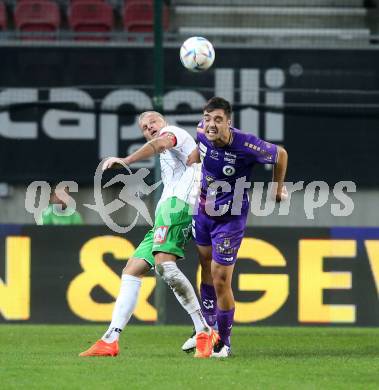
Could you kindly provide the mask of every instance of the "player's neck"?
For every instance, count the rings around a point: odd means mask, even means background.
[[[232,140],[232,133],[230,128],[228,128],[228,131],[224,133],[220,139],[214,142],[214,145],[218,147],[224,147],[230,144]]]

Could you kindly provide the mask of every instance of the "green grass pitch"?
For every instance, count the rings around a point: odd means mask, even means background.
[[[194,359],[193,355],[181,352],[180,347],[191,331],[191,327],[175,326],[128,326],[121,335],[120,354],[117,358],[79,358],[78,354],[102,335],[107,326],[95,325],[60,326],[14,325],[0,325],[0,389],[7,389],[155,389],[245,389],[379,389],[379,329],[367,328],[327,328],[235,327],[233,331],[233,356],[227,359]]]

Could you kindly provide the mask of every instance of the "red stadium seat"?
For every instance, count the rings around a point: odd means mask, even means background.
[[[154,8],[153,1],[149,0],[129,0],[125,3],[123,13],[124,29],[130,32],[152,32],[154,23]],[[164,6],[163,20],[163,24],[164,30],[168,30],[169,22],[168,8]]]
[[[0,2],[0,29],[2,30],[6,30],[7,28],[7,17],[6,8],[3,2]]]
[[[109,4],[98,0],[83,0],[79,1],[76,1],[71,4],[69,8],[68,17],[70,27],[73,31],[82,33],[83,32],[89,32],[104,33],[112,31],[114,26],[113,9]],[[76,37],[77,40],[82,40],[103,41],[110,38],[106,36],[81,35]]]
[[[54,32],[58,30],[60,25],[60,14],[58,5],[52,1],[46,0],[33,0],[27,1],[25,0],[18,3],[14,12],[15,25],[16,29],[22,32]],[[41,35],[41,36],[35,35],[29,36],[25,35],[22,39],[35,39],[42,40],[46,39],[48,40],[55,39],[54,35],[48,36]]]

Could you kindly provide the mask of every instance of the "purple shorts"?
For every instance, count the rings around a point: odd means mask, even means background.
[[[204,246],[212,246],[212,256],[213,260],[222,265],[231,265],[235,264],[246,226],[246,222],[247,214],[236,216],[210,217],[199,207],[198,214],[193,216],[192,225],[193,223],[193,235],[197,245]]]

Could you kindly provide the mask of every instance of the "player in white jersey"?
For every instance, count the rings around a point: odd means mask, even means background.
[[[218,335],[207,324],[202,314],[199,303],[194,290],[189,281],[177,266],[176,261],[184,257],[184,246],[190,237],[192,220],[192,208],[196,199],[197,192],[196,177],[197,170],[196,166],[186,166],[189,154],[196,148],[195,140],[184,130],[174,126],[169,126],[164,118],[160,113],[153,111],[148,111],[141,114],[139,118],[139,125],[145,138],[148,142],[135,152],[125,158],[111,157],[104,161],[103,170],[118,166],[128,165],[140,160],[146,159],[156,154],[160,154],[161,175],[164,186],[163,192],[156,209],[154,226],[147,234],[127,263],[122,274],[120,292],[117,298],[113,312],[111,324],[101,339],[79,356],[116,356],[119,352],[118,338],[120,334],[130,319],[136,305],[142,277],[154,266],[156,271],[169,286],[182,306],[191,317],[196,331],[196,350],[195,357],[210,357],[214,345],[218,340]]]

